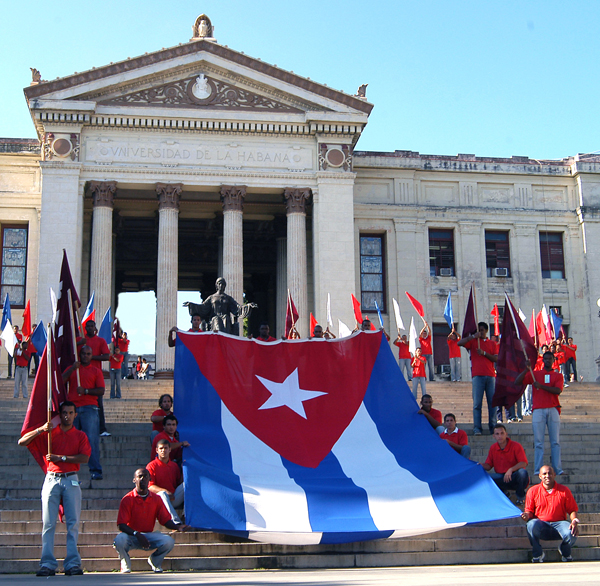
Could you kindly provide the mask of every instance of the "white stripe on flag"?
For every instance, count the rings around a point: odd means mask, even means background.
[[[228,440],[231,452],[233,471],[239,477],[242,488],[248,531],[273,531],[311,533],[311,528],[305,491],[291,479],[278,454],[244,427],[222,403],[222,428]],[[265,477],[270,480],[269,485],[265,486]]]
[[[399,466],[395,458],[382,441],[376,427],[365,407],[362,403],[354,418],[332,449],[345,473],[358,486],[366,490],[371,515],[375,524],[379,530],[393,530],[399,527],[421,529],[428,527],[436,528],[447,527],[446,522],[439,511],[431,494],[428,484],[418,479],[407,470]],[[363,450],[364,446],[369,446],[369,450]]]

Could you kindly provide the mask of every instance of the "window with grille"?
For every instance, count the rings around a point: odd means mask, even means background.
[[[363,312],[370,311],[376,311],[376,303],[381,312],[386,312],[385,279],[385,259],[384,250],[385,240],[383,235],[360,235],[360,263],[361,285],[361,308]]]
[[[511,277],[510,267],[509,231],[486,231],[485,236],[486,259],[487,273],[487,277]]]
[[[454,252],[454,237],[453,230],[434,229],[429,228],[429,246],[430,268],[430,275],[434,276],[451,277],[455,275]]]
[[[2,260],[0,294],[0,303],[4,303],[7,292],[9,296],[11,307],[25,307],[25,301],[26,271],[27,259],[28,230],[27,226],[12,226],[4,225],[2,228]]]
[[[553,279],[565,279],[563,244],[563,234],[559,232],[540,232],[539,237],[540,241],[541,263],[542,277]]]

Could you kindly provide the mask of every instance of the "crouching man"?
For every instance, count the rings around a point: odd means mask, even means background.
[[[527,532],[532,548],[533,562],[543,562],[545,556],[539,540],[561,540],[558,550],[564,563],[572,561],[571,548],[575,543],[579,534],[579,521],[576,515],[578,507],[572,493],[567,487],[555,482],[556,473],[552,467],[547,465],[541,467],[539,474],[541,483],[528,490],[524,511],[521,516],[527,523]]]
[[[118,552],[121,563],[121,573],[127,573],[131,572],[131,560],[128,552],[132,549],[157,550],[148,557],[148,563],[155,573],[163,572],[162,565],[165,556],[173,549],[175,542],[171,536],[153,531],[156,520],[169,529],[184,532],[190,530],[189,526],[173,521],[162,500],[159,496],[149,491],[150,472],[144,468],[136,469],[133,479],[136,488],[125,495],[121,501],[118,514],[117,525],[121,533],[116,536],[113,546]]]

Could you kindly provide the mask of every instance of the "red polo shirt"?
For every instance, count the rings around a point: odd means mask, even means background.
[[[87,365],[82,365],[70,375],[69,384],[68,400],[73,402],[78,407],[89,405],[98,406],[98,398],[94,395],[77,394],[77,371],[80,375],[81,386],[86,389],[102,388],[105,389],[104,379],[101,370],[95,366],[93,362]]]
[[[176,489],[182,482],[182,475],[180,467],[174,462],[170,460],[166,465],[157,458],[154,458],[146,467],[150,474],[150,481],[149,486],[156,485],[167,490],[172,493],[174,493]]]
[[[111,370],[112,369],[121,369],[122,364],[124,359],[124,355],[122,354],[114,354],[110,357],[110,361],[109,361]]]
[[[426,337],[428,338],[419,337],[420,346],[422,351],[423,356],[424,355],[431,355],[432,353],[432,348],[431,335],[430,335]]]
[[[470,352],[471,364],[471,372],[472,376],[485,376],[496,377],[494,363],[487,358],[477,352],[478,348],[489,354],[493,355],[497,355],[497,347],[496,343],[488,339],[483,340],[479,339],[471,339],[463,346]]]
[[[556,482],[550,494],[541,484],[535,485],[528,490],[524,510],[532,516],[547,522],[556,522],[565,520],[570,513],[578,511],[578,506],[570,490],[565,486]]]
[[[435,420],[439,422],[440,425],[442,425],[442,416],[441,411],[437,410],[438,409],[431,408],[429,412],[429,416],[430,414]]]
[[[559,395],[554,394],[534,386],[532,389],[532,410],[555,407],[560,414],[561,406],[559,400]],[[563,389],[564,381],[562,374],[553,371],[549,371],[545,370],[534,371],[535,380],[539,383]],[[533,378],[529,371],[522,382],[525,384],[533,384]]]
[[[447,338],[447,342],[449,350],[449,358],[459,358],[461,357],[461,353],[460,348],[458,345],[458,341],[461,339],[458,336],[456,340],[448,339]]]
[[[85,337],[85,342],[92,350],[92,356],[97,356],[111,353],[105,340],[97,335],[96,335],[92,337]],[[96,367],[102,370],[102,361],[98,360],[92,360],[92,363],[96,365]]]
[[[157,434],[153,441],[152,448],[151,452],[152,452],[151,458],[156,458],[156,447],[159,440],[163,439],[167,439],[170,443],[174,443],[180,441],[170,436],[164,431],[160,432],[162,433]],[[175,449],[171,449],[170,456],[170,460],[181,460],[183,453],[183,449],[184,448],[180,447]]]
[[[125,524],[135,531],[146,533],[153,532],[156,519],[163,525],[172,518],[165,507],[161,498],[152,492],[148,492],[147,497],[142,497],[137,493],[137,489],[133,489],[122,498],[119,508],[117,521],[117,525]]]
[[[504,449],[501,449],[497,441],[491,446],[485,463],[489,465],[497,473],[503,474],[511,467],[520,462],[529,463],[524,450],[520,443],[514,441],[507,437],[507,443]]]
[[[454,443],[459,445],[464,446],[468,445],[468,437],[465,431],[456,427],[453,433],[449,434],[444,431],[441,435],[440,433],[440,438],[445,440],[449,440]]]
[[[52,429],[52,453],[58,455],[74,456],[81,454],[91,456],[91,448],[86,434],[73,427],[65,433],[59,425]],[[80,469],[80,464],[76,463],[69,463],[60,461],[55,463],[49,461],[47,471],[62,473],[75,472]],[[42,434],[46,438],[46,434]]]
[[[160,432],[164,431],[164,427],[162,421],[158,422],[152,422],[153,426],[151,430]],[[172,412],[166,412],[162,409],[158,409],[152,413],[151,417],[156,416],[160,416],[164,418],[164,417]]]
[[[415,356],[412,363],[413,371],[413,378],[424,377],[426,376],[425,369],[426,359],[421,356]]]
[[[409,346],[408,342],[406,343],[397,340],[392,343],[399,348],[399,359],[409,359],[411,358],[409,350]]]

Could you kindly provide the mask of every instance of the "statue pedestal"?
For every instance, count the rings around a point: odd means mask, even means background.
[[[154,379],[157,380],[173,380],[174,376],[174,374],[173,370],[162,370],[160,371],[156,371],[154,375]]]

